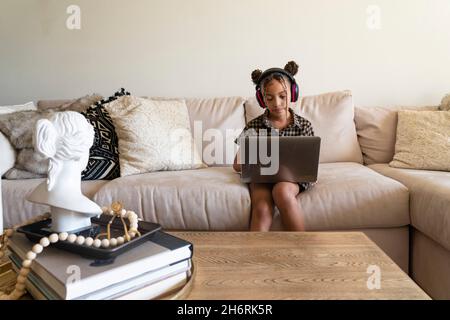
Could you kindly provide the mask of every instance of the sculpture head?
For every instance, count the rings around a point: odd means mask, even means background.
[[[48,191],[52,190],[61,172],[64,163],[70,161],[76,163],[77,167],[81,173],[87,165],[89,158],[89,150],[93,143],[94,139],[94,129],[84,116],[76,112],[68,111],[66,112],[58,112],[50,119],[42,119],[37,122],[33,138],[36,150],[49,159],[47,186]]]

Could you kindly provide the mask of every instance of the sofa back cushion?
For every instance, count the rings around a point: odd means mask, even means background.
[[[310,121],[313,127],[315,135],[321,137],[320,163],[343,162],[351,162],[362,163],[362,157],[361,150],[358,143],[354,121],[354,109],[352,93],[345,89],[344,91],[334,92],[302,97],[298,103],[290,105],[295,112]],[[247,122],[262,114],[264,110],[259,106],[255,98],[251,97],[245,103],[246,118]]]
[[[437,106],[424,106],[416,107],[395,106],[391,107],[355,107],[355,120],[358,139],[363,154],[364,164],[368,165],[378,163],[388,163],[393,160],[395,146],[398,115],[398,110],[415,110],[420,111],[431,110],[437,110]]]

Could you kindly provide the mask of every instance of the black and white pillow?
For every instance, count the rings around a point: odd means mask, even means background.
[[[125,91],[123,88],[112,96],[105,100],[101,100],[82,113],[94,128],[95,134],[94,143],[90,150],[89,160],[86,168],[82,173],[82,180],[111,180],[120,177],[120,171],[118,145],[118,138],[112,120],[103,105],[115,100],[120,97],[126,95],[130,95],[130,93]]]

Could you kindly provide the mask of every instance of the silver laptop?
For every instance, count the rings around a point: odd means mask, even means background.
[[[297,136],[247,136],[240,139],[241,181],[245,183],[266,183],[289,182],[313,182],[317,181],[321,137]]]

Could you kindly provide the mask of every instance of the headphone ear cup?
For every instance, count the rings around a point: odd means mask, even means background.
[[[297,83],[295,81],[291,86],[291,102],[297,102],[299,95],[299,88]]]
[[[261,92],[261,90],[257,89],[256,92],[256,98],[261,108],[265,108],[266,107],[264,101],[263,96]]]

